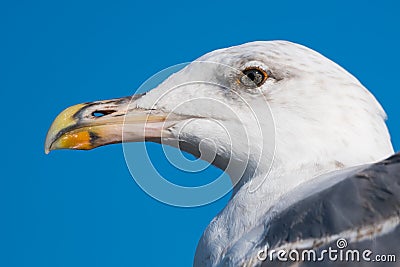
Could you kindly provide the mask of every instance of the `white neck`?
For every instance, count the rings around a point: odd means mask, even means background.
[[[278,155],[282,154],[277,150],[277,155],[272,164],[271,168],[265,167],[259,167],[255,173],[251,170],[245,172],[242,178],[244,183],[239,182],[233,192],[232,198],[224,209],[214,218],[206,229],[198,245],[196,253],[194,266],[212,266],[220,261],[222,256],[243,236],[255,227],[262,223],[266,213],[277,201],[281,196],[299,185],[327,172],[375,161],[380,159],[361,158],[357,161],[346,162],[340,160],[336,160],[329,157],[326,161],[314,161],[305,158],[296,160],[292,159],[286,160],[287,154],[282,157]],[[249,161],[249,167],[257,163]],[[292,155],[297,157],[296,152]],[[245,176],[252,175],[252,177]]]

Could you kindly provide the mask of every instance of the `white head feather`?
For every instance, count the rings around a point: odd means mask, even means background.
[[[213,220],[205,232],[199,244],[195,260],[195,266],[215,266],[221,258],[240,237],[256,225],[278,197],[300,184],[321,174],[342,168],[377,161],[392,154],[393,150],[385,121],[385,113],[375,98],[355,77],[333,62],[316,52],[303,46],[285,41],[271,41],[269,42],[254,42],[211,52],[201,57],[171,77],[137,101],[138,107],[162,109],[196,117],[188,126],[177,125],[170,131],[178,138],[197,146],[202,139],[214,139],[206,144],[206,151],[215,152],[221,158],[233,158],[240,164],[227,170],[234,181],[242,179],[235,189],[235,194],[225,209]],[[237,78],[243,70],[249,67],[257,67],[267,72],[270,76],[262,86],[251,89],[245,88]],[[239,163],[245,163],[245,168],[241,171],[237,171],[244,166]],[[224,127],[217,127],[220,121]],[[255,184],[258,190],[253,191]]]

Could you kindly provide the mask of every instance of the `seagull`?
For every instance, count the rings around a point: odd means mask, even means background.
[[[45,153],[58,149],[71,149],[88,150],[112,143],[148,141],[167,144],[188,152],[213,164],[227,173],[232,181],[232,197],[226,206],[210,223],[201,237],[194,258],[193,266],[337,266],[381,264],[375,255],[392,256],[392,262],[386,263],[395,265],[393,257],[399,257],[400,233],[400,153],[395,155],[385,122],[386,114],[376,98],[349,72],[314,50],[289,41],[258,41],[213,51],[202,56],[168,78],[147,93],[122,98],[84,103],[69,107],[60,113],[49,128],[45,143]],[[359,251],[359,261],[355,263],[341,257],[350,249]],[[325,257],[333,249],[337,250],[336,260]],[[309,257],[317,255],[317,259],[305,259],[300,257],[305,250]]]

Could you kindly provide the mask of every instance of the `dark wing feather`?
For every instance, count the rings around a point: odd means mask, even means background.
[[[283,197],[277,206],[268,211],[264,224],[259,226],[244,237],[227,253],[222,265],[233,266],[239,266],[245,264],[267,266],[390,266],[400,266],[400,228],[399,224],[400,212],[400,152],[381,162],[341,172],[325,175],[296,189]],[[362,252],[367,248],[374,253],[370,256],[371,260],[378,254],[395,255],[397,262],[386,263],[370,262],[346,262],[342,261],[330,262],[280,262],[276,259],[272,261],[257,261],[257,252],[264,249],[284,249],[295,248],[316,250],[318,256],[323,249],[329,248],[337,249],[336,242],[339,237],[347,239],[348,245],[343,251],[354,249],[358,249]],[[243,256],[239,257],[234,256],[239,252]]]

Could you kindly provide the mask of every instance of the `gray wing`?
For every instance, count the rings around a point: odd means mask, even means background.
[[[265,217],[265,221],[240,240],[226,255],[221,265],[226,266],[394,266],[400,266],[400,152],[387,159],[378,163],[372,164],[322,176],[309,183],[298,188],[286,195],[280,200],[278,205],[269,210]],[[277,250],[285,250],[286,254],[282,253],[280,258],[287,258],[288,262],[282,262],[277,258]],[[338,252],[331,251],[331,255],[337,255],[337,259],[333,261],[329,260],[329,248]],[[303,252],[306,260],[301,262]],[[301,259],[294,263],[293,259]],[[385,262],[377,262],[385,259]],[[291,256],[287,255],[291,251]]]

